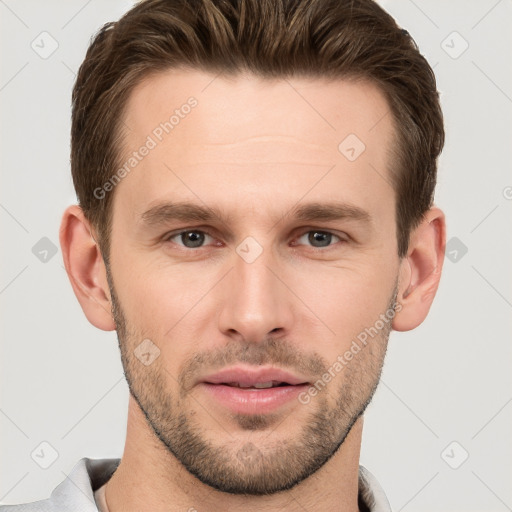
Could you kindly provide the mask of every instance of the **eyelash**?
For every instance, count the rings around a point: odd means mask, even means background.
[[[180,236],[185,233],[200,233],[209,236],[214,239],[216,238],[207,231],[199,229],[192,229],[185,229],[165,235],[163,241],[173,243],[172,239]],[[346,243],[350,240],[347,234],[345,238],[328,230],[314,229],[309,229],[303,232],[296,238],[301,238],[305,235],[315,232],[333,236],[339,240],[339,243]],[[190,248],[180,244],[175,244],[184,250],[189,251],[195,251],[207,248],[205,245],[195,248]],[[332,244],[325,247],[319,247],[309,246],[311,249],[319,251],[324,251],[335,246],[337,244]]]

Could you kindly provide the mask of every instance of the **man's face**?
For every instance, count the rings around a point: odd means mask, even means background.
[[[379,89],[366,83],[296,79],[271,81],[243,75],[228,79],[198,72],[174,70],[151,77],[133,91],[125,115],[124,164],[138,150],[137,163],[115,189],[109,277],[122,359],[130,390],[160,441],[188,470],[206,484],[226,492],[254,494],[270,493],[289,488],[321,468],[339,447],[373,395],[382,367],[391,322],[381,320],[394,305],[400,260],[397,255],[394,191],[389,184],[393,130],[387,104]],[[210,218],[191,214],[191,208],[169,208],[174,203],[186,203],[215,212]],[[293,384],[257,390],[256,386],[268,380]],[[160,126],[178,109],[171,128]],[[192,96],[196,105],[182,108]],[[250,388],[233,387],[233,381]]]

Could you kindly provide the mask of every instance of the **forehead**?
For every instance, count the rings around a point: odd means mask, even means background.
[[[394,130],[388,104],[382,92],[374,85],[364,81],[297,78],[268,80],[248,74],[240,74],[228,77],[194,70],[179,70],[173,69],[150,76],[133,90],[125,108],[122,165],[129,162],[127,175],[116,188],[114,202],[128,208],[136,217],[157,201],[185,199],[222,205],[252,212],[263,204],[271,206],[279,192],[284,209],[287,193],[290,201],[297,202],[301,195],[309,194],[313,200],[329,199],[344,199],[351,203],[372,201],[378,198],[393,199],[394,194],[389,182],[390,164],[389,151],[393,142]]]
[[[265,79],[250,74],[216,75],[196,70],[173,69],[149,76],[133,90],[127,103],[124,119],[130,130],[129,135],[141,136],[152,132],[159,124],[170,120],[174,114],[172,137],[178,140],[188,138],[192,134],[206,144],[242,143],[243,139],[260,135],[289,136],[296,137],[310,147],[322,145],[322,153],[327,147],[336,151],[340,140],[350,129],[366,142],[370,143],[374,137],[391,128],[392,116],[388,116],[388,104],[383,94],[377,86],[367,81],[360,80],[311,78]],[[193,97],[198,106],[189,110],[186,105]],[[189,113],[194,122],[180,123]],[[282,145],[292,140],[275,140]],[[180,130],[174,130],[180,124]]]

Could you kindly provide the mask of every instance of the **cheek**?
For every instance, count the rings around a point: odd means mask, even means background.
[[[294,279],[294,291],[302,298],[309,308],[303,312],[309,317],[320,319],[321,324],[317,333],[318,345],[325,354],[329,353],[331,358],[335,357],[349,347],[353,339],[364,330],[374,325],[382,313],[386,312],[393,295],[396,278],[394,270],[396,263],[392,262],[387,263],[375,263],[371,265],[354,265],[344,268],[327,268],[319,269],[309,274],[296,275]],[[322,335],[318,336],[321,331]]]
[[[117,264],[115,277],[119,296],[129,326],[137,335],[154,340],[159,345],[167,368],[177,367],[183,358],[198,351],[214,348],[218,339],[216,317],[221,309],[230,303],[228,299],[231,287],[220,280],[230,267],[229,261],[225,266],[220,262],[171,264],[162,256],[154,258],[134,255],[129,259],[124,258]],[[282,264],[279,278],[289,285],[291,291],[285,293],[282,298],[293,313],[295,320],[289,327],[291,339],[296,339],[307,350],[311,350],[310,340],[314,340],[315,350],[329,360],[344,352],[358,334],[373,324],[387,308],[393,291],[396,261],[390,256],[384,257],[382,251],[374,251],[345,261],[341,264],[303,260],[299,263]]]
[[[191,265],[164,265],[154,262],[150,264],[146,261],[133,261],[124,263],[125,269],[131,268],[130,272],[119,272],[118,282],[123,283],[119,288],[120,300],[129,326],[139,337],[148,338],[155,341],[159,346],[163,355],[168,358],[170,364],[183,354],[198,349],[197,341],[200,337],[200,332],[205,330],[205,324],[212,315],[204,312],[202,305],[207,302],[207,294],[216,281],[217,273],[212,270],[202,270]]]

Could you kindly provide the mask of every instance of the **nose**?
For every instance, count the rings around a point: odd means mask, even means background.
[[[270,335],[275,336],[284,336],[288,335],[293,324],[293,306],[292,299],[293,295],[287,286],[287,281],[279,264],[272,254],[270,249],[265,249],[255,261],[249,262],[234,251],[233,257],[234,267],[223,282],[221,309],[218,319],[220,331],[227,336],[254,343],[261,342]]]

